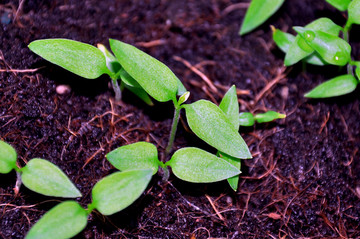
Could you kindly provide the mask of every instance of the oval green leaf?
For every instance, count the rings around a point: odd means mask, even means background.
[[[86,227],[87,223],[87,218],[88,216],[86,210],[81,207],[77,202],[73,201],[66,201],[59,204],[53,208],[41,217],[39,221],[32,227],[28,233],[25,238],[28,239],[63,239],[72,238],[80,232]]]
[[[130,75],[138,82],[145,91],[158,101],[163,102],[171,100],[176,101],[176,95],[179,87],[180,87],[178,78],[174,74],[168,67],[156,59],[133,46],[110,38],[110,45],[113,52],[123,68]]]
[[[239,105],[235,85],[233,85],[227,92],[223,98],[219,106],[219,107],[225,114],[230,122],[236,130],[239,130],[239,119],[238,121]]]
[[[9,144],[5,142],[0,140],[0,173],[5,174],[9,173],[11,170],[17,168],[16,163],[17,158],[17,154],[14,148]]]
[[[351,1],[352,0],[326,0],[326,2],[327,2],[333,6],[334,7],[341,11],[346,11],[348,8],[348,6]]]
[[[170,161],[167,162],[166,165],[171,167],[174,174],[179,178],[185,181],[197,183],[204,183],[215,182],[223,180],[239,174],[240,170],[232,165],[221,158],[207,152],[198,148],[189,147],[187,148],[183,148],[175,152]]]
[[[309,56],[314,52],[314,49],[300,36],[298,34],[286,53],[284,64],[288,66],[292,65]],[[306,25],[305,28],[312,30],[319,30],[327,33],[331,35],[338,36],[340,31],[342,28],[336,24],[329,18],[320,18]],[[310,59],[308,63],[312,64],[315,62],[316,65],[321,65],[321,59],[314,59],[316,60]]]
[[[348,6],[348,13],[349,17],[348,21],[351,23],[360,24],[360,0],[353,0]]]
[[[188,123],[192,131],[201,139],[218,150],[234,157],[244,159],[252,157],[248,148],[245,142],[224,113],[219,107],[209,101],[204,100],[200,100],[191,104],[183,105],[186,111],[186,115]]]
[[[64,173],[62,170],[52,163],[46,160],[38,158],[34,158],[28,162],[26,166],[21,169],[21,178],[24,185],[31,190],[44,195],[51,196],[69,198],[74,198],[82,196],[78,189],[74,185]]]
[[[243,35],[251,31],[263,23],[275,13],[280,7],[283,4],[284,0],[252,0],[248,9],[245,15],[245,17],[240,30],[240,35]]]
[[[116,168],[122,171],[128,170],[141,169],[151,169],[154,175],[158,170],[159,164],[157,148],[153,144],[146,142],[138,142],[130,145],[122,146],[112,151],[105,156],[111,164]]]
[[[136,170],[120,172],[114,173],[100,180],[94,187],[92,191],[93,205],[98,211],[104,215],[111,215],[124,209],[133,203],[143,192],[146,188],[151,179],[152,175],[152,170],[148,169],[144,170]]]
[[[325,98],[343,95],[351,92],[355,90],[358,83],[358,82],[355,78],[355,77],[349,74],[350,75],[344,75],[336,77],[321,84],[316,87],[305,95],[305,97],[312,98]]]
[[[295,40],[295,36],[291,35],[293,34],[286,33],[280,30],[281,29],[276,29],[272,26],[273,35],[273,39],[275,43],[284,53],[288,52],[290,46]]]
[[[46,39],[44,40],[37,40],[30,43],[29,46],[30,50],[47,60],[73,73],[85,78],[89,79],[93,79],[97,78],[103,74],[111,74],[107,67],[105,58],[102,52],[97,48],[91,45],[83,43],[76,41],[65,39]]]
[[[283,114],[273,111],[266,111],[268,112],[257,114],[254,117],[254,119],[259,123],[263,123],[270,122],[277,119],[282,119],[286,117],[286,116],[287,115]]]
[[[239,114],[238,118],[240,126],[253,126],[255,122],[255,120],[253,114],[249,112],[243,112]]]
[[[323,59],[330,64],[342,66],[347,64],[351,60],[350,56],[351,48],[349,44],[345,41],[339,37],[320,31],[313,31],[305,28],[299,27],[294,27],[295,31],[297,31],[302,38],[315,50],[316,50]]]

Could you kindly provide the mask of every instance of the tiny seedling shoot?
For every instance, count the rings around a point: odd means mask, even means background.
[[[95,78],[104,73],[109,74],[113,80],[115,92],[117,79],[121,79],[121,84],[130,90],[136,89],[137,95],[146,96],[147,102],[151,102],[151,97],[156,100],[162,102],[172,101],[174,106],[174,116],[167,147],[163,158],[159,158],[156,146],[148,142],[138,142],[120,147],[108,153],[105,158],[119,171],[107,176],[99,181],[92,190],[92,203],[84,210],[77,202],[73,201],[64,202],[58,205],[45,214],[29,231],[27,238],[54,238],[54,234],[61,238],[68,238],[76,235],[86,226],[88,215],[95,209],[104,215],[110,215],[122,210],[134,202],[145,190],[152,177],[161,167],[164,180],[168,179],[170,173],[168,167],[170,167],[174,175],[185,181],[197,183],[210,183],[227,179],[232,189],[237,190],[241,164],[240,159],[248,159],[252,157],[247,145],[239,133],[239,126],[252,126],[255,122],[264,123],[286,116],[273,111],[254,115],[248,112],[239,114],[239,108],[235,85],[231,87],[222,100],[219,106],[207,100],[199,100],[193,103],[187,104],[190,93],[186,90],[181,82],[168,67],[159,61],[135,47],[117,40],[110,39],[110,46],[114,56],[101,45],[96,48],[86,44],[64,39],[36,40],[29,45],[31,50],[48,60],[86,78]],[[187,123],[194,134],[199,138],[215,149],[213,153],[194,147],[187,147],[179,149],[172,154],[173,145],[182,109],[185,111]],[[84,64],[93,66],[85,69]],[[79,61],[79,57],[85,61]]]
[[[351,47],[349,44],[349,32],[353,24],[360,24],[360,0],[326,0],[334,7],[341,11],[347,11],[348,17],[344,28],[338,25],[328,18],[320,18],[315,20],[304,27],[292,27],[298,34],[295,36],[277,29],[273,27],[273,38],[278,47],[285,53],[284,65],[289,66],[301,61],[310,64],[321,66],[326,65],[334,65],[342,67],[346,67],[347,73],[342,75],[337,76],[319,85],[309,92],[305,94],[305,97],[312,98],[325,98],[343,95],[354,91],[359,83],[360,77],[360,61],[354,61],[351,56]]]

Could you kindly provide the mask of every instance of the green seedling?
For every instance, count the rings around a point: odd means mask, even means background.
[[[17,171],[17,177],[18,177],[15,189],[19,190],[21,183],[31,190],[33,191],[47,196],[51,196],[67,198],[74,198],[82,196],[80,192],[62,171],[57,166],[46,160],[38,158],[31,159],[25,166],[21,168],[17,166],[17,154],[14,148],[10,145],[3,141],[0,141],[0,173],[6,174],[13,170]]]
[[[131,66],[131,62],[124,61],[120,61],[105,48],[106,47],[99,43],[97,48],[91,45],[67,39],[45,39],[31,42],[29,45],[30,50],[47,60],[75,74],[88,79],[94,79],[106,74],[110,76],[116,99],[121,100],[121,89],[125,88],[131,91],[149,105],[153,104],[146,90],[153,91],[160,87],[168,87],[176,93],[183,94],[184,87],[174,75],[172,80],[158,81],[154,82],[155,78],[148,81],[155,85],[149,87],[149,84],[145,84],[145,91],[132,77],[133,73],[135,77],[140,76],[143,72],[134,73]],[[153,61],[153,66],[159,66],[151,69],[144,69],[152,72],[151,76],[155,77],[155,72],[161,68],[162,63],[152,58],[147,58],[148,55],[140,51],[137,56],[130,56],[129,61],[133,57],[146,62]],[[162,101],[167,100],[166,96],[159,96],[155,94],[155,99]],[[117,44],[111,44],[113,52]],[[171,85],[168,86],[160,84],[165,82]],[[129,74],[123,69],[128,69],[132,74]],[[124,67],[118,62],[122,62],[125,66]],[[117,81],[121,82],[120,87]],[[121,57],[126,59],[126,55]],[[129,45],[129,48],[133,47]]]
[[[30,230],[25,237],[27,239],[46,239],[50,238],[59,239],[64,239],[74,237],[86,227],[89,215],[95,209],[103,215],[111,215],[124,209],[130,205],[140,196],[147,186],[152,176],[152,171],[148,169],[143,170],[132,170],[121,172],[116,172],[105,177],[95,184],[92,190],[92,203],[85,209],[75,201],[66,201],[59,204],[43,215]]]
[[[337,76],[321,84],[309,92],[305,94],[305,97],[312,98],[325,98],[343,95],[354,91],[359,83],[360,78],[359,61],[353,61],[351,57],[351,47],[349,44],[349,32],[353,24],[360,24],[360,0],[328,0],[326,1],[339,10],[348,12],[348,18],[344,27],[338,26],[330,18],[323,18],[317,19],[304,27],[293,27],[298,34],[294,36],[273,27],[273,38],[278,47],[286,54],[284,64],[289,66],[301,61],[311,64],[322,66],[327,65],[346,66],[347,74],[343,75]],[[342,37],[338,36],[342,31]]]
[[[238,34],[243,35],[253,30],[259,26],[263,23],[275,13],[281,6],[284,2],[284,0],[252,0],[248,9],[245,15],[245,17],[240,30]]]
[[[239,109],[235,86],[231,87],[219,106],[207,100],[200,100],[190,104],[186,104],[190,94],[184,87],[180,81],[168,67],[151,56],[128,44],[111,39],[110,44],[114,57],[105,48],[99,47],[106,58],[106,66],[109,71],[118,71],[123,83],[130,87],[141,89],[154,99],[161,102],[173,101],[174,107],[174,116],[168,143],[163,159],[158,158],[158,149],[152,144],[147,142],[139,142],[120,147],[108,153],[106,157],[111,164],[120,171],[107,176],[99,181],[92,190],[92,202],[86,210],[77,203],[72,201],[64,202],[55,207],[45,214],[31,229],[26,238],[54,238],[54,234],[60,238],[67,238],[77,235],[86,225],[88,215],[95,209],[104,215],[110,215],[122,210],[131,204],[143,193],[154,174],[162,168],[165,181],[169,176],[169,166],[176,177],[186,181],[196,183],[209,183],[228,179],[232,186],[236,191],[238,179],[231,179],[240,174],[240,160],[251,158],[252,156],[245,142],[238,132],[241,121],[239,117]],[[195,135],[217,150],[217,155],[194,147],[181,148],[171,155],[181,111],[184,109],[189,127]],[[256,115],[255,120],[266,122]],[[54,227],[55,222],[58,226]]]

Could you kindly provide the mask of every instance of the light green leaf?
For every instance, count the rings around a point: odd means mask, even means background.
[[[186,115],[188,123],[192,131],[201,139],[218,150],[234,157],[244,159],[252,157],[246,144],[238,132],[233,126],[224,113],[217,105],[205,100],[200,100],[191,104],[183,105],[186,111]]]
[[[239,118],[238,116],[240,126],[253,126],[255,122],[255,120],[253,114],[249,112],[243,112],[239,114]]]
[[[136,170],[120,172],[114,173],[100,180],[94,187],[92,191],[93,205],[98,211],[104,215],[111,215],[124,209],[133,203],[143,192],[146,188],[151,179],[152,175],[152,170],[148,169],[144,170]]]
[[[176,101],[176,95],[180,86],[178,79],[170,69],[162,63],[151,56],[131,45],[112,39],[110,39],[110,46],[116,57],[125,71],[135,79],[147,93],[160,102],[165,102],[171,100]]]
[[[216,156],[198,148],[187,147],[189,148],[183,148],[175,152],[170,161],[169,161],[164,165],[171,166],[173,173],[179,178],[186,181],[197,183],[206,183],[220,181],[239,174],[240,170],[224,160]]]
[[[349,44],[345,41],[339,37],[320,31],[313,31],[305,28],[299,27],[294,27],[295,31],[297,31],[300,35],[313,49],[317,51],[322,58],[326,61],[331,64],[342,66],[347,64],[350,60],[350,56],[351,48]]]
[[[83,43],[76,41],[65,39],[47,39],[43,40],[38,40],[31,42],[29,46],[30,50],[39,55],[45,59],[69,71],[82,77],[89,79],[94,79],[100,76],[105,73],[110,74],[112,73],[109,70],[106,65],[106,60],[102,52],[97,48],[88,44]]]
[[[241,163],[240,159],[235,158],[230,156],[223,153],[220,153],[220,157],[226,161],[231,164],[236,168],[240,170],[241,168]],[[238,187],[239,177],[239,175],[235,175],[235,176],[228,178],[227,180],[231,188],[235,191],[237,191]]]
[[[180,80],[177,78],[178,84],[178,86],[177,95],[180,96],[187,92],[187,90]]]
[[[17,168],[16,163],[17,158],[17,154],[14,148],[9,144],[5,142],[0,140],[0,173],[5,174],[9,173],[11,170]]]
[[[248,9],[245,15],[245,17],[240,30],[240,35],[243,35],[251,31],[263,23],[275,13],[280,7],[283,4],[284,0],[252,0]]]
[[[326,2],[327,2],[333,6],[334,7],[341,11],[346,11],[348,8],[348,6],[351,1],[352,0],[326,0]]]
[[[277,119],[282,119],[286,117],[286,116],[287,115],[283,114],[273,111],[266,111],[268,112],[257,114],[254,117],[254,119],[259,123],[263,123],[270,122]]]
[[[227,92],[223,98],[219,106],[219,107],[225,114],[230,122],[234,127],[237,130],[239,130],[239,119],[238,121],[239,105],[235,85],[233,85]]]
[[[81,207],[77,202],[73,201],[66,201],[59,204],[43,215],[40,219],[30,230],[24,239],[63,239],[72,238],[80,232],[86,227],[87,223],[87,218],[88,216],[86,210]]]
[[[106,60],[106,64],[108,69],[115,74],[121,69],[121,67],[120,63],[116,60],[115,56],[108,51],[105,46],[101,44],[97,44],[97,48],[104,54]]]
[[[336,77],[321,84],[316,87],[305,95],[305,97],[312,98],[324,98],[338,96],[346,94],[351,92],[355,90],[358,83],[358,81],[353,76],[349,74],[350,75],[343,75]]]
[[[139,142],[123,146],[122,146],[112,151],[105,156],[111,164],[116,168],[122,171],[128,170],[141,169],[151,169],[154,175],[158,170],[159,164],[157,148],[153,144],[146,142]]]
[[[82,196],[78,189],[74,185],[64,173],[62,170],[52,163],[46,160],[38,158],[34,158],[28,162],[26,166],[21,169],[21,178],[24,185],[31,190],[44,195],[51,196],[69,198],[74,198]]]
[[[190,93],[191,92],[186,91],[188,92],[186,92],[180,96],[178,103],[178,105],[180,105],[187,101],[188,97],[189,99]]]
[[[314,49],[301,37],[298,34],[295,38],[294,42],[290,45],[289,49],[286,53],[284,64],[288,66],[292,65],[305,58],[311,55],[314,51]],[[342,28],[334,23],[331,19],[327,18],[319,18],[304,27],[311,30],[319,30],[327,33],[331,35],[338,36],[340,31]],[[315,61],[315,63],[319,63],[320,59]],[[313,61],[309,60],[311,61],[307,63],[313,63]]]
[[[288,33],[286,33],[278,29],[276,29],[272,26],[273,35],[273,39],[276,44],[284,53],[288,52],[290,46],[295,40],[295,36],[292,35]]]
[[[277,46],[285,53],[287,53],[291,45],[292,45],[296,38],[292,35],[288,33],[282,32],[281,30],[273,28],[273,39]],[[322,60],[320,56],[315,52],[304,58],[305,62],[315,65],[319,65],[321,66],[326,64],[326,62]],[[299,46],[295,46],[296,48],[297,51]],[[288,62],[286,63],[290,64],[293,62]],[[301,38],[300,35],[298,38],[302,39]],[[299,56],[302,57],[302,55]]]
[[[348,13],[349,19],[347,20],[351,23],[360,24],[360,0],[353,0],[348,6]]]

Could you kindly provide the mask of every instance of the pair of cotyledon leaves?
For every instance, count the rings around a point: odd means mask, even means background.
[[[82,196],[80,192],[62,171],[57,166],[46,160],[38,158],[31,159],[24,168],[18,168],[16,164],[17,156],[15,149],[4,141],[0,141],[0,173],[8,173],[15,168],[20,174],[22,183],[28,188],[43,195],[68,198],[74,198]],[[122,210],[134,202],[140,196],[147,186],[152,176],[152,171],[148,169],[114,173],[104,178],[97,182],[92,191],[92,197],[93,201],[91,207],[96,209],[104,215],[110,215]],[[25,238],[69,238],[80,232],[87,225],[87,220],[88,212],[80,206],[77,202],[72,201],[68,201],[60,204],[49,211],[33,226]]]
[[[329,19],[327,18],[321,18],[316,20],[304,27],[293,27],[298,34],[296,37],[290,34],[285,33],[278,29],[273,29],[273,39],[280,49],[286,53],[284,64],[287,65],[291,65],[296,63],[301,60],[304,60],[308,63],[318,65],[330,64],[342,66],[351,63],[351,48],[349,44],[338,36],[342,28]],[[324,98],[337,96],[352,92],[357,87],[358,81],[351,73],[333,78],[318,86],[304,96],[311,98]],[[356,71],[357,77],[359,71],[357,67]]]
[[[97,48],[91,45],[67,39],[45,39],[31,42],[28,46],[31,50],[45,59],[75,74],[88,79],[93,79],[97,78],[103,74],[107,74],[114,79],[120,78],[127,88],[136,94],[148,104],[152,104],[151,99],[146,95],[148,94],[158,101],[163,102],[171,100],[176,101],[176,94],[182,95],[186,91],[179,79],[161,62],[130,45],[116,40],[110,39],[110,45],[115,57],[101,45]]]
[[[246,13],[239,33],[241,36],[253,30],[259,26],[263,23],[275,13],[281,6],[284,2],[284,0],[252,0]],[[330,4],[339,10],[344,11],[348,10],[349,16],[349,24],[355,23],[360,24],[360,14],[359,9],[360,1],[356,0],[353,1],[349,0],[325,0]]]
[[[63,172],[60,168],[48,161],[43,159],[37,158],[32,159],[22,168],[18,168],[16,164],[17,158],[17,154],[14,148],[10,145],[3,141],[0,141],[0,173],[4,174],[8,173],[14,169],[18,171],[20,175],[22,183],[28,188],[38,193],[49,196],[61,197],[68,198],[72,198],[81,197],[81,193],[79,191]]]

